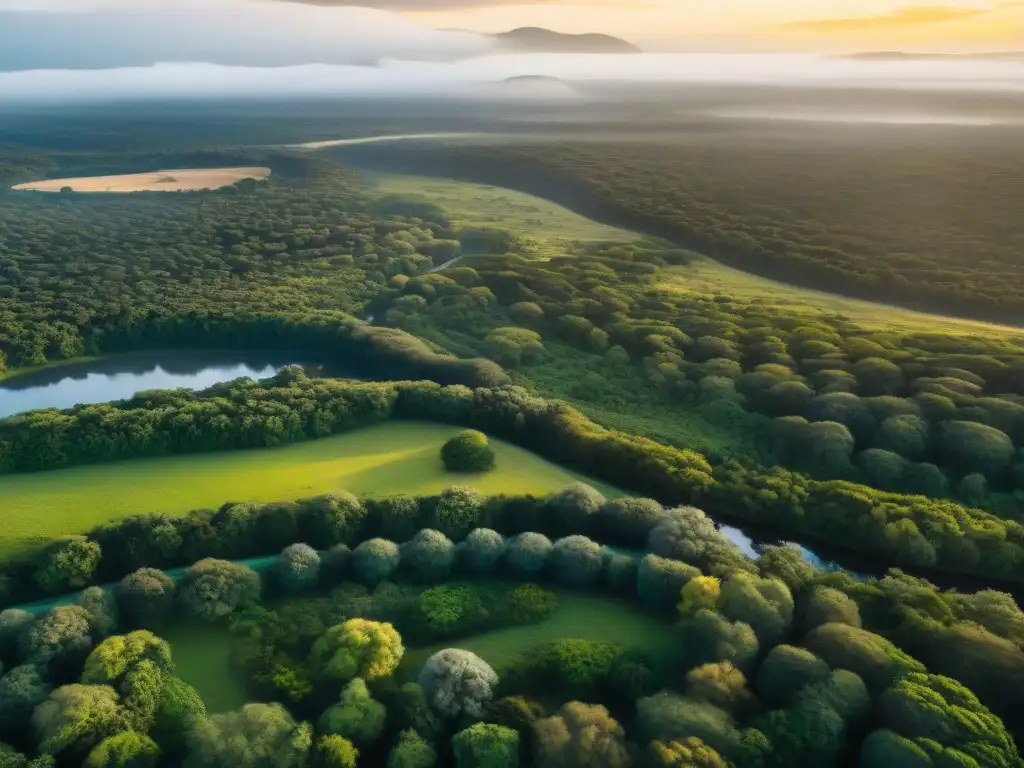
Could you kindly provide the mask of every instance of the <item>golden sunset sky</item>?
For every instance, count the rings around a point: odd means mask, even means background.
[[[490,32],[522,26],[543,26],[565,32],[602,31],[665,48],[826,49],[888,49],[952,51],[1024,50],[1024,0],[955,0],[947,3],[926,1],[917,4],[887,0],[540,0],[513,2],[494,0],[424,0],[420,3],[405,2],[403,14],[432,27],[469,29]]]

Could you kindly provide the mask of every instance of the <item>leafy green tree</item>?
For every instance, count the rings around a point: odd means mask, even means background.
[[[195,722],[188,734],[188,753],[184,763],[185,768],[304,768],[312,745],[312,730],[308,723],[297,724],[281,704],[248,703],[236,711],[213,715]]]
[[[355,618],[331,627],[312,647],[312,663],[323,677],[344,682],[357,678],[370,680],[391,675],[398,666],[404,654],[401,637],[391,624]]]
[[[93,580],[102,555],[100,547],[96,542],[90,541],[83,536],[71,536],[51,546],[43,558],[35,574],[36,582],[42,590],[48,593],[57,593],[85,587]]]
[[[911,461],[920,461],[926,454],[929,443],[929,423],[919,416],[908,414],[890,416],[880,423],[874,439],[876,447],[893,452]]]
[[[10,608],[0,612],[0,661],[8,666],[12,666],[21,660],[21,650],[19,646],[28,629],[35,622],[35,616],[27,611],[14,608]]]
[[[862,394],[870,396],[896,393],[903,382],[903,373],[899,366],[888,360],[876,357],[867,357],[859,360],[853,365],[852,372],[857,379],[858,387]]]
[[[729,661],[740,670],[750,671],[758,651],[758,639],[752,628],[743,622],[734,622],[715,612],[705,609],[700,609],[690,617],[682,619],[678,626],[678,634],[681,641],[680,654],[682,662],[687,669],[707,663],[718,661]]]
[[[758,670],[756,682],[759,697],[769,708],[781,708],[787,706],[799,692],[808,686],[827,679],[830,673],[830,668],[826,663],[807,650],[787,645],[778,645],[769,652]]]
[[[508,591],[503,599],[500,608],[500,614],[513,624],[525,624],[539,622],[551,615],[557,608],[558,599],[555,593],[544,589],[534,584],[522,584]]]
[[[442,585],[423,591],[417,600],[414,612],[418,628],[431,640],[441,639],[461,634],[471,633],[486,621],[488,614],[477,591],[468,587],[455,587]]]
[[[740,550],[720,532],[714,522],[703,511],[693,507],[678,507],[667,511],[665,516],[652,530],[648,539],[648,551],[658,556],[681,561],[713,575],[730,570],[752,570],[752,564]],[[673,602],[679,592],[673,592]]]
[[[663,691],[637,701],[636,729],[642,743],[657,740],[665,742],[697,738],[721,754],[729,754],[739,744],[741,736],[730,713],[706,701],[700,701],[668,691]]]
[[[680,615],[684,617],[691,616],[701,609],[714,610],[721,594],[721,581],[713,576],[698,576],[685,583],[680,591],[680,599],[677,607]]]
[[[21,738],[29,726],[35,707],[46,700],[51,691],[51,687],[35,664],[24,664],[13,668],[0,678],[0,736],[13,740]]]
[[[795,596],[805,591],[817,577],[817,571],[806,558],[803,551],[797,545],[791,543],[780,545],[765,545],[761,547],[761,556],[757,562],[758,569],[763,577],[781,579]]]
[[[201,697],[194,688],[177,677],[168,676],[164,679],[154,718],[154,724],[150,732],[151,737],[157,742],[164,754],[177,755],[184,750],[186,735],[194,724],[206,717],[206,707]]]
[[[684,586],[693,579],[700,576],[700,570],[681,561],[648,554],[641,559],[637,571],[637,595],[642,602],[650,608],[666,612],[674,609]]]
[[[153,568],[140,568],[124,577],[119,584],[116,594],[123,619],[130,627],[150,628],[158,626],[171,610],[174,601],[175,587],[174,581],[164,572]]]
[[[108,638],[94,648],[87,659],[81,681],[88,684],[105,685],[117,685],[132,668],[143,661],[149,661],[155,663],[161,672],[173,673],[173,667],[170,644],[146,630],[139,630],[123,635],[118,635]]]
[[[485,705],[490,701],[498,681],[498,676],[484,660],[469,651],[449,648],[437,652],[428,659],[420,673],[418,681],[427,699],[438,713],[450,717],[455,717],[463,713],[475,717],[481,716]]]
[[[392,575],[398,568],[400,561],[400,551],[398,545],[388,540],[379,538],[372,538],[358,545],[353,552],[351,562],[353,571],[359,580],[370,585],[375,585]]]
[[[845,624],[859,629],[861,625],[861,618],[859,608],[856,602],[846,594],[830,587],[818,586],[812,589],[805,604],[802,624],[804,630],[808,631],[826,623],[838,623]]]
[[[902,490],[907,467],[907,463],[904,458],[893,452],[877,448],[870,448],[856,455],[856,463],[867,483],[873,487],[895,492]]]
[[[607,502],[600,510],[601,531],[611,540],[607,543],[617,542],[629,547],[640,548],[644,547],[652,529],[665,516],[665,510],[656,500],[644,498],[630,498],[626,497]]]
[[[84,762],[85,768],[151,768],[156,765],[160,750],[156,743],[146,735],[129,730],[107,737],[93,748]]]
[[[553,517],[553,524],[557,530],[567,534],[592,533],[595,517],[605,503],[605,497],[594,488],[578,481],[563,488],[550,496],[547,501],[548,514]]]
[[[120,618],[117,603],[112,592],[97,586],[85,588],[79,597],[78,603],[85,610],[88,617],[91,634],[94,640],[105,638],[112,634],[120,623]]]
[[[27,661],[49,669],[59,679],[61,670],[77,669],[93,646],[88,613],[79,605],[63,605],[56,607],[32,624],[21,637],[22,653]]]
[[[803,642],[804,646],[834,669],[846,669],[859,675],[872,691],[881,691],[899,679],[911,673],[925,671],[922,664],[902,651],[886,639],[871,632],[844,624],[832,622],[820,625],[808,633]]]
[[[632,764],[623,729],[603,706],[586,704],[574,700],[562,706],[556,715],[539,720],[534,724],[533,735],[535,747],[534,764],[539,768],[626,768]]]
[[[349,740],[341,736],[332,734],[319,737],[316,744],[316,753],[318,764],[324,768],[356,768],[359,751]]]
[[[307,544],[301,543],[295,543],[284,548],[278,557],[275,566],[275,573],[280,584],[289,592],[298,592],[312,588],[318,583],[321,564],[321,558],[318,552]]]
[[[487,355],[499,364],[508,368],[517,368],[522,364],[528,364],[535,361],[544,355],[545,349],[540,335],[534,331],[523,328],[512,327],[496,328],[488,334],[485,340],[485,347]]]
[[[414,729],[408,729],[400,733],[398,742],[389,754],[387,768],[434,768],[438,759],[437,754],[433,747],[429,744]]]
[[[117,693],[110,686],[73,684],[60,687],[51,693],[48,698],[37,707],[32,718],[33,727],[37,735],[39,751],[53,755],[68,753],[83,755],[103,739],[122,729],[124,725],[123,715],[118,703]]]
[[[756,700],[747,686],[746,675],[727,661],[702,665],[691,670],[685,675],[684,694],[694,700],[707,702],[738,716],[744,715],[755,706]]]
[[[444,443],[441,449],[441,457],[446,470],[450,472],[481,472],[488,471],[494,468],[496,459],[494,451],[490,446],[486,435],[476,430],[464,430]]]
[[[520,735],[516,730],[499,725],[487,723],[477,723],[456,734],[452,742],[456,768],[515,768],[519,765]]]
[[[564,583],[574,586],[590,586],[597,582],[603,569],[604,557],[601,545],[584,536],[574,535],[559,539],[555,542],[550,557],[550,565],[557,578]]]
[[[702,742],[699,738],[691,737],[683,739],[666,742],[655,740],[649,744],[646,757],[646,761],[650,768],[727,768],[727,763],[716,751]]]
[[[941,438],[938,442],[939,449],[948,466],[952,468],[959,474],[979,473],[993,479],[998,478],[1010,468],[1014,453],[1013,443],[1009,436],[997,429],[984,424],[968,421],[948,421],[941,425]]]
[[[362,678],[355,678],[349,682],[343,690],[338,702],[324,711],[319,720],[319,729],[328,734],[340,735],[360,747],[369,747],[380,738],[385,728],[387,712],[384,706],[370,695],[365,682]]]
[[[352,557],[352,550],[346,544],[337,544],[320,554],[319,579],[321,586],[334,586],[341,583],[349,573]]]
[[[228,615],[244,604],[258,599],[260,592],[260,582],[258,574],[248,567],[222,560],[207,558],[196,563],[187,570],[179,585],[177,599],[188,614],[209,621],[215,621]]]
[[[439,531],[450,538],[459,540],[464,538],[473,529],[479,527],[483,501],[479,493],[467,486],[452,486],[441,492],[429,515],[428,526]]]
[[[306,502],[304,518],[307,541],[318,549],[326,549],[341,543],[351,545],[358,541],[367,517],[367,510],[363,503],[352,494],[344,492],[321,495]]]
[[[411,540],[400,546],[400,558],[402,567],[419,581],[426,583],[437,583],[447,577],[455,560],[456,548],[453,542],[440,532],[432,529],[422,529]]]
[[[540,533],[526,532],[513,537],[507,541],[505,563],[513,573],[522,576],[532,576],[541,572],[547,565],[553,546],[550,540]]]
[[[732,575],[723,583],[716,607],[727,618],[747,624],[753,629],[760,643],[769,646],[778,643],[788,630],[793,618],[794,602],[791,593],[784,583],[775,579],[763,579],[751,574],[739,572]]]

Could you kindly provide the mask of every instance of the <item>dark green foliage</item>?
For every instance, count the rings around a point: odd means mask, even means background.
[[[122,616],[129,626],[140,627],[155,627],[167,616],[173,604],[175,586],[173,580],[162,571],[152,568],[142,568],[124,577],[120,583],[116,594]]]
[[[648,541],[648,549],[653,553],[662,557],[680,560],[708,573],[716,574],[732,568],[748,569],[752,567],[748,558],[742,554],[736,546],[720,533],[712,520],[701,510],[691,507],[678,507],[667,512],[665,517],[652,529]]]
[[[764,579],[739,571],[723,582],[717,604],[718,610],[727,618],[748,624],[754,630],[761,645],[770,646],[780,641],[788,631],[793,616],[794,602],[787,586],[781,581],[774,579]]]
[[[46,699],[51,691],[51,687],[41,674],[40,669],[33,664],[25,664],[7,670],[0,680],[0,734],[5,740],[14,741],[22,738],[28,727],[35,707]]]
[[[101,557],[101,548],[97,543],[80,536],[75,536],[55,543],[44,556],[35,575],[36,582],[44,592],[53,593],[64,592],[83,587],[91,583]]]
[[[499,609],[502,616],[509,622],[513,624],[526,624],[539,622],[551,615],[557,608],[557,596],[552,592],[544,589],[534,584],[522,584],[512,589],[504,596]]]
[[[604,557],[601,545],[584,536],[576,535],[558,539],[554,544],[550,557],[550,567],[556,578],[563,583],[574,586],[589,586],[595,584],[601,575]]]
[[[476,491],[466,486],[452,486],[441,493],[434,503],[428,521],[428,526],[437,530],[452,539],[461,540],[473,529],[479,527],[482,508],[482,499]]]
[[[376,538],[365,541],[357,546],[353,552],[351,561],[354,574],[363,582],[370,585],[375,585],[387,578],[397,570],[400,560],[400,551],[398,545],[393,542],[383,539]]]
[[[551,495],[547,502],[548,514],[558,521],[558,531],[566,533],[592,533],[595,527],[594,520],[606,499],[594,488],[582,483],[574,483]]]
[[[637,714],[636,725],[639,738],[642,744],[653,740],[666,741],[679,740],[696,737],[722,754],[727,754],[735,749],[741,737],[732,716],[726,711],[707,702],[697,700],[666,691],[637,701]]]
[[[623,498],[611,501],[604,505],[600,511],[602,538],[607,543],[617,543],[627,547],[642,548],[646,543],[651,530],[665,514],[663,507],[657,502],[651,499],[639,498]]]
[[[237,711],[214,715],[198,720],[188,734],[188,754],[184,763],[187,768],[302,768],[305,764],[312,745],[312,731],[307,723],[297,724],[280,704],[262,704],[250,703]]]
[[[488,618],[488,614],[477,592],[471,587],[436,586],[421,593],[415,604],[413,621],[418,635],[426,642],[468,635],[484,626]]]
[[[517,731],[503,726],[486,723],[478,723],[454,735],[452,742],[456,768],[515,768],[519,765],[520,737]]]
[[[308,541],[320,549],[326,549],[340,543],[351,545],[358,542],[367,513],[364,504],[350,493],[343,493],[328,494],[308,500],[305,504],[304,526],[307,532]]]
[[[496,531],[484,528],[479,528],[470,532],[464,541],[459,543],[457,550],[459,563],[470,570],[479,573],[487,573],[494,570],[505,551],[506,544],[504,538]]]
[[[520,576],[534,576],[542,571],[546,566],[552,551],[552,542],[542,534],[531,532],[526,532],[513,537],[507,541],[505,563],[512,572]]]
[[[692,579],[702,575],[698,568],[676,560],[649,554],[641,559],[637,574],[637,595],[644,604],[653,609],[665,612],[674,612],[680,596],[681,589]]]
[[[194,688],[178,678],[171,676],[165,677],[150,736],[158,743],[165,754],[178,754],[184,749],[186,735],[194,723],[206,716],[206,708],[201,698]]]
[[[584,699],[592,696],[607,683],[616,660],[623,651],[617,644],[597,642],[583,639],[568,638],[555,641],[527,653],[522,662],[528,676],[539,689],[555,688],[566,696]]]
[[[488,442],[487,436],[477,430],[464,430],[454,437],[450,439],[442,446],[441,457],[446,469],[451,472],[463,472],[467,473],[488,471],[495,467],[495,454]]]
[[[209,621],[213,621],[225,617],[244,604],[258,599],[260,591],[259,576],[251,568],[221,560],[207,558],[196,563],[187,570],[178,587],[178,602],[188,614]]]
[[[771,708],[781,708],[787,706],[799,692],[808,686],[828,678],[831,669],[826,663],[807,650],[787,645],[778,645],[769,652],[758,670],[757,677],[757,692],[764,704]]]
[[[808,631],[820,625],[832,622],[845,624],[857,628],[861,628],[861,617],[857,603],[844,593],[828,587],[815,587],[809,595],[803,608],[804,614],[802,623],[804,631]]]
[[[318,552],[307,544],[297,543],[286,546],[279,556],[275,566],[276,575],[280,585],[290,592],[299,592],[310,589],[318,584],[321,565],[321,558]]]
[[[415,534],[413,538],[401,546],[400,555],[402,568],[419,581],[426,583],[435,583],[444,579],[448,574],[455,560],[456,549],[451,540],[437,530],[425,529]]]
[[[879,692],[909,673],[924,671],[923,665],[880,636],[862,629],[839,623],[827,623],[819,626],[807,634],[802,644],[835,669],[847,669],[859,675],[873,692]]]
[[[415,730],[409,729],[401,732],[398,742],[392,750],[388,757],[387,768],[433,768],[437,760],[436,751],[425,741],[419,735]]]
[[[330,587],[339,584],[348,574],[351,564],[352,552],[348,545],[338,544],[321,553],[319,575],[321,585]]]
[[[386,722],[386,710],[384,705],[374,699],[370,694],[363,679],[355,678],[343,689],[339,701],[324,711],[319,720],[319,727],[322,732],[339,735],[349,740],[360,748],[370,746],[382,735]]]
[[[19,609],[12,608],[0,612],[0,661],[9,667],[20,659],[19,645],[21,636],[36,619],[30,612]]]
[[[732,622],[709,609],[700,609],[691,616],[682,619],[678,626],[680,641],[680,654],[686,669],[711,662],[728,661],[745,672],[750,671],[759,647],[757,637],[750,625],[740,622]]]

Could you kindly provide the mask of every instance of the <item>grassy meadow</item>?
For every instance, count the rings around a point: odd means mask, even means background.
[[[231,663],[232,638],[224,624],[209,624],[196,621],[176,621],[159,630],[158,635],[170,643],[177,676],[195,688],[202,698],[209,713],[217,713],[231,711],[242,707],[248,700],[242,673]]]
[[[158,512],[179,515],[198,508],[217,507],[227,501],[266,501],[306,497],[344,489],[360,495],[431,494],[453,484],[469,484],[483,493],[548,493],[582,477],[527,451],[500,440],[491,440],[497,456],[497,469],[481,474],[454,474],[444,471],[439,455],[441,445],[460,430],[456,427],[430,423],[393,421],[318,440],[265,449],[153,458],[0,477],[0,505],[5,522],[0,533],[0,556],[7,556],[50,538],[84,531],[108,521],[129,515]],[[612,492],[609,487],[587,480],[602,490]]]
[[[537,624],[512,627],[484,633],[464,639],[439,643],[425,648],[407,649],[398,674],[408,679],[414,679],[425,661],[434,653],[445,648],[456,647],[476,653],[498,671],[516,660],[521,654],[538,645],[564,638],[581,638],[594,641],[618,643],[625,648],[642,650],[655,659],[668,657],[679,642],[671,626],[654,619],[637,605],[605,595],[597,595],[557,589],[558,605],[552,616]]]

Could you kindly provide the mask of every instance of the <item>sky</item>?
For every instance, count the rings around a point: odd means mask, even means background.
[[[51,16],[72,14],[86,18],[116,13],[141,15],[157,12],[183,19],[198,14],[217,14],[223,7],[240,4],[285,6],[277,18],[318,25],[345,38],[345,33],[370,18],[352,6],[372,8],[411,27],[497,32],[523,26],[541,26],[570,33],[601,32],[622,36],[653,51],[821,51],[902,50],[943,52],[1024,50],[1024,0],[731,0],[172,0],[0,0],[0,44],[7,10],[21,14],[41,11]]]

